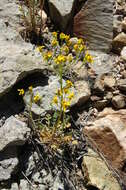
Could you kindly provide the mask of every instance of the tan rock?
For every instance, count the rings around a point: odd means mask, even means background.
[[[96,120],[89,125],[91,126],[86,126],[84,129],[84,133],[88,134],[93,140],[96,144],[100,150],[105,156],[109,161],[111,161],[113,167],[120,171],[126,183],[126,173],[123,171],[125,167],[126,153],[126,109],[118,110],[120,111],[115,111],[110,108],[106,108],[105,110],[100,113],[99,114]]]
[[[89,85],[87,81],[81,80],[80,81],[76,81],[74,84],[76,92],[77,92],[74,100],[72,101],[74,102],[79,106],[83,105],[87,100],[88,102],[88,98],[89,99],[91,94]]]
[[[100,190],[104,190],[102,189],[109,190],[121,190],[121,188],[116,178],[114,177],[113,176],[112,172],[110,171],[105,162],[101,159],[99,155],[91,149],[89,147],[88,152],[83,158],[82,168],[84,173],[84,177],[86,184],[87,187],[91,187],[95,189],[98,188]]]
[[[113,51],[117,53],[120,53],[123,47],[126,46],[126,34],[123,32],[118,35],[113,39]]]
[[[122,22],[122,27],[123,31],[126,31],[126,16]]]
[[[125,99],[123,95],[116,95],[118,96],[114,96],[112,99],[112,103],[116,109],[117,108],[120,109],[120,108],[124,108],[126,104],[125,101]]]

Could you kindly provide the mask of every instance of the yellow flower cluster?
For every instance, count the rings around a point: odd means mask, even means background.
[[[63,33],[61,33],[60,36],[60,40],[65,40],[67,42],[70,38],[70,36]]]
[[[69,49],[67,45],[63,46],[61,48],[62,53],[66,55],[69,53]]]
[[[55,63],[57,64],[64,63],[66,60],[66,56],[62,55],[59,55],[59,56],[55,58]]]
[[[48,60],[47,61],[51,59],[53,55],[54,54],[50,51],[49,51],[45,53],[44,56],[44,60]]]
[[[84,60],[84,62],[93,63],[93,57],[87,52],[85,55],[83,62]]]
[[[19,95],[22,96],[24,95],[24,89],[18,89]]]
[[[74,96],[74,92],[71,92],[70,89],[73,85],[71,81],[67,80],[66,83],[66,84],[61,91],[61,89],[58,89],[56,94],[53,98],[53,99],[52,103],[56,105],[58,105],[58,103],[61,104],[62,109],[63,113],[64,111],[65,113],[68,108],[69,106],[70,108],[71,101]]]
[[[51,43],[52,46],[55,47],[58,45],[58,41],[55,39],[53,39]]]
[[[33,101],[36,103],[40,101],[41,98],[38,92],[37,92],[35,96],[33,97]]]

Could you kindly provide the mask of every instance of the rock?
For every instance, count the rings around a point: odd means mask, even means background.
[[[119,89],[125,92],[126,90],[126,79],[120,79],[117,84]]]
[[[126,184],[125,162],[126,154],[126,109],[118,110],[120,111],[115,111],[110,108],[105,108],[102,112],[98,114],[97,119],[91,123],[90,122],[90,126],[86,126],[84,129],[84,133],[88,135],[95,143],[99,149],[104,155],[107,160],[111,163],[112,167],[118,170],[121,175],[123,180],[124,180],[124,184]]]
[[[122,30],[126,32],[126,16],[122,22]]]
[[[74,33],[76,36],[84,38],[88,43],[89,45],[89,49],[99,51],[108,52],[111,48],[112,41],[113,35],[113,5],[111,0],[107,1],[107,5],[106,3],[106,0],[87,0],[86,2],[80,11],[75,17],[74,20]],[[104,26],[103,24],[104,22]]]
[[[120,53],[123,47],[126,46],[126,34],[123,32],[122,32],[116,36],[113,40],[113,51],[116,53]]]
[[[123,16],[121,15],[114,15],[113,20],[113,27],[114,37],[117,36],[121,31],[122,33],[122,24]]]
[[[108,75],[104,77],[104,86],[107,88],[111,89],[115,86],[116,82],[115,78],[113,77],[114,76]]]
[[[126,105],[124,96],[120,95],[116,95],[118,96],[114,96],[112,99],[112,104],[113,104],[115,108],[120,109],[120,108],[124,108],[125,106]]]
[[[104,101],[104,99],[102,100],[94,101],[94,104],[93,104],[96,109],[101,110],[105,108],[109,103],[110,101],[105,99]]]
[[[75,73],[77,78],[80,80],[87,80],[88,78],[88,72],[86,67],[87,66],[83,65],[84,64],[80,61],[78,62],[72,66],[72,69],[74,73]]]
[[[63,29],[63,31],[67,29],[69,23],[70,25],[71,21],[71,20],[74,13],[75,3],[77,1],[73,0],[60,0],[60,3],[59,0],[50,0],[48,1],[49,9],[49,13],[51,18],[53,22],[59,26],[62,31]]]
[[[123,48],[121,52],[121,57],[125,62],[126,60],[126,46],[124,47]]]
[[[84,154],[82,165],[82,169],[84,173],[84,179],[86,183],[87,188],[95,189],[104,190],[102,189],[109,190],[121,190],[119,183],[113,175],[112,171],[108,168],[105,162],[101,158],[98,154],[99,153],[94,152],[92,149],[88,148],[88,152],[85,156]]]
[[[24,145],[28,138],[30,134],[30,128],[27,127],[26,123],[23,122],[16,119],[16,118],[12,116],[6,120],[4,125],[0,128],[0,151],[3,151],[6,147],[11,146],[15,146]]]
[[[91,93],[89,85],[87,81],[81,80],[80,81],[76,81],[74,84],[76,92],[74,100],[73,99],[74,105],[81,106],[85,104],[83,103],[85,103],[89,100]]]
[[[11,175],[15,173],[17,169],[17,166],[19,162],[17,157],[13,158],[11,158],[10,154],[9,156],[10,158],[2,160],[1,162],[0,160],[0,182],[5,180],[9,180],[11,177]]]
[[[48,112],[52,110],[52,105],[51,105],[53,98],[55,95],[58,88],[60,87],[59,80],[58,78],[54,76],[50,76],[49,80],[48,81],[48,85],[43,86],[43,87],[40,86],[33,89],[33,93],[35,96],[38,92],[42,100],[39,104],[33,103],[32,106],[31,110],[37,115],[44,115]],[[75,82],[74,87],[71,88],[71,92],[73,92],[75,93],[75,97],[71,103],[71,106],[77,105],[79,106],[84,104],[90,97],[91,92],[87,81],[81,80],[83,81],[79,81]],[[26,92],[24,97],[24,101],[27,107],[28,108],[29,108],[30,96],[29,92]],[[54,106],[53,109],[58,110],[60,109],[59,104],[58,106]],[[63,87],[65,84],[65,80],[63,80]]]
[[[19,190],[18,185],[17,183],[12,183],[11,188],[11,190]]]
[[[19,189],[24,190],[29,190],[30,189],[29,184],[27,180],[22,179],[21,181],[20,179],[20,182]]]
[[[102,74],[111,72],[112,68],[113,68],[114,64],[113,64],[116,58],[116,56],[104,53],[97,51],[89,51],[89,52],[93,58],[93,64],[89,64],[92,70],[98,75],[102,75]]]

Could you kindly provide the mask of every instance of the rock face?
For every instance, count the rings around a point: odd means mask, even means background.
[[[33,91],[34,95],[38,93],[40,94],[41,100],[39,104],[33,103],[32,106],[31,110],[37,115],[43,115],[48,112],[52,110],[52,102],[53,98],[55,95],[58,88],[60,88],[59,80],[58,78],[54,76],[50,76],[49,81],[48,79],[48,84],[44,86],[39,86],[33,89]],[[75,88],[73,87],[71,88],[71,92],[74,92],[75,95],[75,99],[74,97],[71,103],[71,106],[76,105],[82,105],[89,99],[91,94],[90,89],[90,88],[87,81],[80,80],[75,83]],[[28,93],[27,91],[24,97],[24,101],[27,107],[29,107],[30,97],[29,91]],[[57,108],[57,106],[53,108],[56,109],[60,109],[59,105]],[[63,80],[63,85],[65,85],[65,80]]]
[[[91,126],[86,126],[84,129],[84,133],[87,133],[94,141],[97,145],[99,149],[105,156],[109,161],[111,161],[113,167],[117,169],[122,174],[123,178],[125,181],[126,182],[125,164],[126,152],[126,110],[124,109],[117,111],[115,111],[109,108],[106,108],[103,112],[99,113],[98,117],[95,122],[93,122],[89,125]]]
[[[57,0],[50,0],[48,2],[49,4],[49,8],[50,16],[54,23],[55,23],[59,26],[61,30],[65,30],[68,25],[68,23],[69,25],[72,18],[74,12],[75,4],[75,0],[59,0],[61,1]]]
[[[89,49],[100,51],[108,51],[111,49],[111,45],[113,36],[113,5],[111,0],[108,0],[106,4],[106,0],[87,0],[83,7],[77,15],[75,16],[74,21],[74,34],[85,39],[89,44]]]
[[[102,160],[98,154],[91,149],[89,147],[88,152],[83,158],[83,161],[82,166],[84,174],[85,181],[87,182],[87,187],[92,187],[93,190],[93,187],[98,189],[101,190],[105,189],[106,190],[121,190],[121,188],[117,180],[113,177],[112,173],[108,168],[104,161]]]
[[[26,123],[23,122],[16,119],[15,117],[11,116],[11,117],[7,119],[5,123],[0,129],[0,151],[1,151],[7,147],[10,146],[16,146],[23,145],[26,141],[28,138],[30,134],[30,128],[27,128],[27,127]]]
[[[0,167],[0,181],[7,180],[11,178],[11,175],[17,172],[17,170],[19,162],[17,152],[18,152],[17,147],[23,145],[24,145],[30,134],[30,130],[25,123],[16,119],[15,117],[11,116],[11,117],[7,119],[5,123],[0,129]]]

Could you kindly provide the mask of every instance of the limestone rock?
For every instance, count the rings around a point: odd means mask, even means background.
[[[126,46],[124,47],[123,48],[121,52],[121,58],[126,61]]]
[[[75,106],[77,103],[78,106],[82,106],[83,104],[89,100],[91,93],[89,85],[87,81],[81,80],[79,81],[77,81],[74,83],[76,92],[75,97],[74,101],[73,99]]]
[[[28,138],[30,134],[30,128],[27,127],[26,123],[23,122],[16,119],[16,118],[12,116],[6,120],[4,125],[0,128],[0,151],[3,151],[6,147],[11,146],[15,146],[24,145],[24,144]]]
[[[108,0],[106,4],[106,0],[87,0],[83,7],[77,15],[75,16],[74,21],[74,30],[73,28],[75,35],[76,35],[85,39],[89,44],[89,49],[100,51],[104,51],[107,52],[111,49],[111,45],[113,36],[113,5],[111,0]],[[104,22],[104,26],[103,24]]]
[[[59,0],[61,1],[57,0],[49,0],[48,2],[49,6],[49,10],[50,16],[53,21],[53,22],[59,26],[61,30],[65,30],[67,28],[68,24],[72,23],[71,22],[72,17],[74,12],[75,4],[75,0]]]
[[[119,34],[113,39],[113,51],[117,53],[120,53],[123,47],[126,46],[126,34],[123,32]]]
[[[87,189],[89,186],[89,188],[91,187],[95,189],[104,190],[102,189],[109,190],[121,190],[121,188],[118,182],[114,176],[113,177],[112,171],[110,171],[106,164],[100,157],[98,154],[99,153],[94,152],[92,149],[88,148],[88,152],[83,158],[82,167],[84,174],[84,180],[85,178]]]
[[[111,76],[107,75],[109,76],[105,76],[104,79],[104,86],[111,89],[115,86],[116,81],[114,77],[110,75]]]
[[[126,90],[126,79],[121,79],[117,82],[119,83],[117,84],[119,89],[125,92]]]
[[[112,103],[116,109],[117,108],[120,109],[120,108],[124,108],[126,104],[125,102],[125,98],[121,95],[117,95],[118,96],[114,96],[112,99]]]
[[[86,133],[91,137],[98,147],[100,151],[104,154],[105,158],[106,158],[111,162],[112,166],[118,170],[122,176],[122,178],[125,182],[126,184],[126,174],[124,170],[123,172],[123,168],[125,168],[126,148],[126,110],[124,109],[117,111],[115,111],[110,108],[106,108],[100,113],[99,114],[97,118],[94,122],[90,123],[90,126],[86,126],[84,129],[84,133]]]

